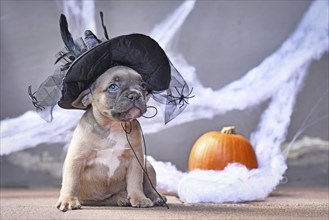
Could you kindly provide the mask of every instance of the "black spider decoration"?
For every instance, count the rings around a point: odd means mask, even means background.
[[[187,98],[188,99],[195,97],[195,95],[191,96],[190,96],[193,90],[193,87],[191,90],[186,96],[183,94],[184,89],[186,84],[184,84],[180,92],[175,85],[175,87],[174,87],[176,91],[179,96],[174,96],[171,94],[167,95],[172,98],[168,103],[169,103],[169,104],[174,102],[175,104],[177,100],[178,102],[178,104],[182,106],[178,107],[181,108],[186,104],[190,104],[187,102]]]
[[[36,109],[40,110],[41,111],[45,109],[45,107],[39,104],[39,102],[34,95],[36,93],[32,93],[32,89],[30,85],[28,88],[28,93],[32,101],[32,103]]]

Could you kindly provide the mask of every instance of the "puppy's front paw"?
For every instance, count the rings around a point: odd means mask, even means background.
[[[69,196],[67,197],[60,197],[56,205],[57,208],[62,211],[65,212],[68,210],[73,210],[82,208],[81,207],[81,205],[77,197],[73,197]]]
[[[139,196],[137,197],[138,196],[130,198],[130,202],[132,206],[132,207],[141,208],[151,207],[154,206],[153,202],[149,199],[143,196]]]

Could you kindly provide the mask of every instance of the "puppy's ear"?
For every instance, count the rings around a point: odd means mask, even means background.
[[[91,89],[87,89],[80,93],[80,94],[77,99],[72,102],[72,106],[73,106],[80,109],[85,109],[92,103],[91,96]]]

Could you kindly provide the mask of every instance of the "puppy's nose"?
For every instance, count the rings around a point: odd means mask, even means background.
[[[141,96],[140,94],[135,92],[130,92],[132,93],[129,93],[127,97],[128,97],[128,99],[132,100],[130,101],[135,101],[139,99]]]

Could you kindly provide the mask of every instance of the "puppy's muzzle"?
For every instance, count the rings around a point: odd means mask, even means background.
[[[141,92],[137,90],[126,90],[120,97],[117,102],[117,103],[113,109],[112,108],[111,114],[116,120],[121,121],[128,121],[139,117],[146,112],[146,101]]]
[[[133,102],[134,102],[140,99],[141,98],[141,94],[137,92],[133,91],[132,91],[128,93],[127,98],[131,100]]]

